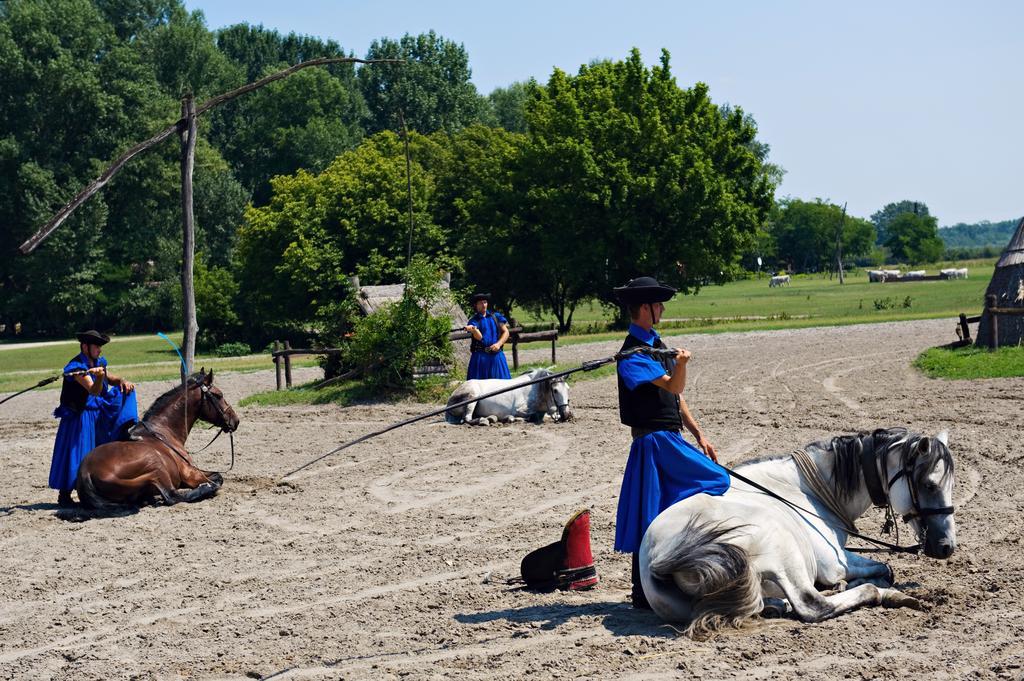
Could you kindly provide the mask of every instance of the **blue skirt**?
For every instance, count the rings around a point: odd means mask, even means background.
[[[615,550],[630,553],[638,551],[645,532],[658,514],[676,502],[699,493],[721,495],[730,488],[729,474],[720,466],[712,461],[701,451],[685,441],[679,431],[657,431],[633,440],[621,487],[616,523]]]
[[[98,445],[117,440],[125,424],[137,422],[138,414],[136,393],[123,394],[119,388],[111,388],[103,396],[89,396],[85,409],[79,414],[61,405],[53,413],[60,421],[54,446],[49,477],[49,487],[60,490],[70,490],[74,488],[79,466],[87,454]]]
[[[510,379],[511,377],[506,358],[502,351],[494,353],[480,352],[473,352],[470,359],[467,376],[467,380],[476,379]]]

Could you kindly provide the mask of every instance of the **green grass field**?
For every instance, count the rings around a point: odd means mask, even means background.
[[[971,346],[957,349],[941,348],[932,348],[924,352],[915,360],[914,365],[930,378],[952,379],[999,378],[1024,376],[1024,347],[1009,347],[991,351]]]
[[[112,372],[135,382],[147,380],[171,380],[180,376],[180,362],[174,350],[161,337],[148,335],[115,338],[103,348]],[[23,389],[59,372],[67,362],[79,352],[79,344],[74,340],[62,343],[22,348],[12,345],[0,346],[0,360],[5,368],[0,375],[0,392],[9,392]],[[252,371],[272,368],[273,364],[269,354],[256,354],[239,357],[215,357],[200,355],[196,357],[196,367],[219,370]],[[316,359],[301,357],[293,360],[293,366],[316,366]],[[61,385],[57,381],[44,389],[56,389]],[[176,342],[180,337],[170,336]]]
[[[904,283],[869,283],[864,269],[854,272],[842,286],[822,275],[794,275],[789,286],[768,288],[769,277],[732,282],[721,286],[705,286],[697,294],[678,295],[666,305],[664,320],[686,320],[692,324],[709,326],[744,317],[741,326],[728,330],[745,330],[856,323],[956,316],[961,312],[978,314],[982,307],[984,293],[993,270],[995,259],[962,263],[940,263],[926,268],[929,274],[937,273],[940,267],[965,266],[971,270],[970,278],[965,280],[908,282]],[[572,321],[581,325],[611,318],[608,310],[599,305],[587,304],[577,310]],[[551,318],[534,316],[521,311],[514,311],[518,321],[530,324],[552,322]],[[770,319],[748,319],[752,317],[766,317]]]

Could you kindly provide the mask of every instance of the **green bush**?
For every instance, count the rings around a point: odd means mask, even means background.
[[[343,359],[344,365],[365,369],[364,382],[368,387],[389,391],[411,391],[413,387],[413,368],[437,363],[451,365],[454,351],[448,337],[452,321],[448,316],[433,317],[428,311],[437,307],[444,300],[445,292],[440,283],[440,272],[424,256],[416,256],[405,272],[406,286],[403,300],[385,306],[373,313],[356,321],[348,344],[344,348]]]
[[[232,357],[250,355],[252,351],[249,345],[243,342],[228,342],[217,346],[213,351],[213,355],[220,357]]]

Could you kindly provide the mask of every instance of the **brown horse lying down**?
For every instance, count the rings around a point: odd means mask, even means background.
[[[157,399],[133,429],[136,440],[111,442],[95,448],[84,458],[78,472],[76,487],[80,501],[85,508],[111,511],[150,502],[158,495],[168,504],[199,501],[215,494],[223,482],[221,474],[206,472],[196,467],[185,448],[186,438],[196,420],[201,419],[231,433],[238,428],[239,419],[218,388],[213,386],[213,369],[208,374],[202,371],[189,377],[185,385],[174,388]]]

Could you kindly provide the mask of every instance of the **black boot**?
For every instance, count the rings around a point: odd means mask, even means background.
[[[70,508],[74,506],[74,502],[71,495],[71,490],[59,490],[58,499],[58,506],[62,508]]]
[[[631,573],[632,587],[632,603],[633,607],[639,609],[650,610],[651,607],[644,593],[642,583],[640,578],[639,559],[638,553],[632,553],[632,569]]]

